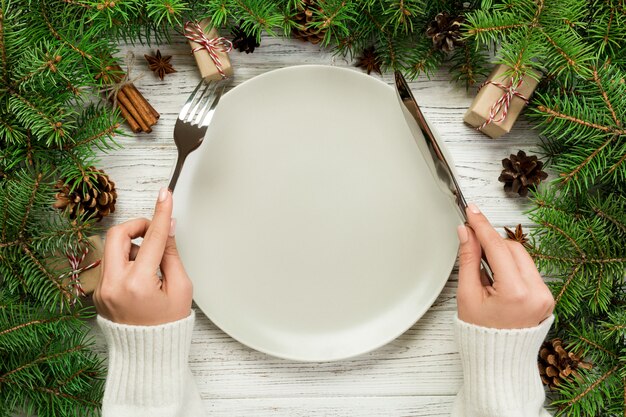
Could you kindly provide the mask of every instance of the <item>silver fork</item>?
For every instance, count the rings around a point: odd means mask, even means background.
[[[173,192],[185,161],[188,155],[199,147],[203,140],[207,129],[212,120],[217,105],[225,89],[230,83],[232,79],[228,78],[217,81],[207,81],[201,80],[183,107],[176,122],[174,132],[174,139],[178,152],[178,156],[175,168],[170,182],[168,187],[171,192]]]

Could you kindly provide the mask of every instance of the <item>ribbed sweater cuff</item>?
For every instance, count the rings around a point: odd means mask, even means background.
[[[175,406],[183,397],[183,380],[188,367],[187,363],[195,317],[193,309],[187,318],[174,322],[153,326],[141,326],[118,324],[98,316],[97,321],[106,339],[108,346],[108,373],[103,403],[138,406]]]
[[[455,321],[455,334],[461,356],[464,376],[463,401],[468,416],[539,416],[545,397],[545,393],[539,375],[537,363],[538,351],[554,320],[554,316],[549,317],[536,327],[520,329],[494,329],[473,325],[462,321],[456,316]]]

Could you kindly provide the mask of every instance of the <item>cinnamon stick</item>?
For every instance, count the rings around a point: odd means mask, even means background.
[[[160,115],[148,101],[146,101],[147,105],[148,105],[149,109],[154,116],[157,120],[160,118]],[[136,89],[133,84],[132,88]]]
[[[130,85],[126,85],[121,89],[138,112],[140,116],[146,124],[146,125],[151,126],[155,124],[157,120],[151,112],[144,97],[135,89],[130,88]]]
[[[157,122],[160,116],[159,114],[142,95],[132,83],[127,83],[118,89],[116,99],[120,112],[133,132],[138,132],[143,131],[148,133],[152,131],[151,126]],[[106,69],[113,70],[118,74],[105,75],[102,80],[108,84],[121,82],[123,78],[123,71],[119,65],[112,65]]]
[[[125,92],[122,90],[118,91],[117,98],[118,102],[124,105],[129,112],[140,126],[144,132],[149,133],[152,131],[151,127],[145,122],[138,110],[129,99]]]
[[[160,115],[146,99],[142,96],[143,100],[145,103],[150,112],[154,117],[157,121],[160,117]],[[139,95],[141,95],[140,93],[134,85],[135,84],[130,84],[129,87],[131,89]]]
[[[120,110],[120,112],[128,124],[131,130],[135,133],[137,133],[141,131],[141,127],[134,118],[129,112],[123,104],[118,100],[117,105]]]
[[[138,111],[148,126],[154,125],[160,117],[160,115],[137,89],[132,82],[123,86],[122,89],[125,92],[129,99]],[[115,71],[122,72],[121,66],[117,65],[112,67]]]

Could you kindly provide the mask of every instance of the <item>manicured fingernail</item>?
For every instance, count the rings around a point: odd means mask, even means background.
[[[160,189],[158,197],[158,201],[160,202],[164,202],[168,197],[170,193],[168,189],[165,187],[164,187]]]
[[[473,204],[475,203],[472,203],[468,204],[468,207],[471,212],[475,214],[480,214],[481,212],[477,205]]]
[[[171,237],[175,236],[176,230],[176,223],[177,223],[175,218],[172,218],[170,224],[169,236]]]
[[[469,238],[468,230],[467,229],[464,225],[459,225],[458,224],[457,229],[458,238],[461,244],[463,244],[467,242]]]

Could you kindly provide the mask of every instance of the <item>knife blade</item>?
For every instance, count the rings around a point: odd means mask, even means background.
[[[403,75],[399,71],[395,71],[395,83],[398,99],[400,103],[412,117],[408,117],[405,111],[402,112],[408,125],[415,124],[423,134],[423,141],[425,141],[434,166],[428,165],[435,180],[443,184],[448,191],[451,192],[462,216],[463,220],[467,223],[467,215],[466,213],[467,203],[452,169],[448,162],[436,137],[433,131],[428,124],[407,83]],[[481,266],[490,284],[493,284],[494,280],[493,273],[483,251],[481,262]],[[422,139],[417,137],[415,133],[415,129],[411,129],[414,133],[414,139],[419,143]]]

